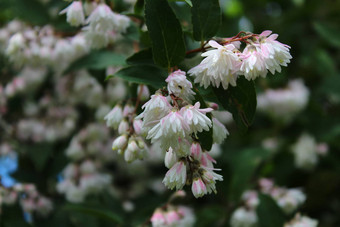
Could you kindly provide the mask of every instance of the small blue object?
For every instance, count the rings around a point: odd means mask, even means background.
[[[0,171],[1,181],[2,185],[6,187],[10,187],[14,185],[15,184],[15,180],[10,176],[10,174],[16,171],[18,167],[18,159],[16,154],[13,153],[0,157]]]

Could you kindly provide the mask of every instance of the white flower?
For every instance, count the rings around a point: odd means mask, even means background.
[[[20,51],[24,49],[26,45],[25,44],[25,40],[24,36],[20,33],[17,33],[11,37],[8,43],[7,50],[6,48],[6,53],[9,57],[10,56],[17,54]]]
[[[139,148],[135,140],[134,139],[130,139],[128,143],[127,149],[125,150],[124,157],[125,161],[129,163],[132,162],[137,159],[137,154],[139,150]]]
[[[117,14],[113,12],[105,3],[100,3],[93,11],[86,21],[89,25],[83,29],[86,31],[86,37],[90,44],[94,48],[99,48],[107,46],[110,43],[115,40],[118,34],[125,32],[130,23],[129,18],[123,15]]]
[[[170,169],[177,161],[177,156],[175,151],[170,147],[166,153],[165,155],[164,162],[165,166]]]
[[[167,87],[169,94],[174,94],[174,95],[183,99],[189,102],[194,99],[195,92],[192,91],[192,86],[191,82],[186,79],[186,74],[184,71],[178,70],[169,75],[165,81],[168,83]]]
[[[225,126],[215,118],[212,118],[213,124],[213,139],[214,143],[221,144],[226,138],[229,133]]]
[[[94,162],[90,160],[87,160],[85,161],[81,164],[79,168],[81,173],[84,174],[91,174],[95,173],[97,169],[95,164]]]
[[[230,222],[231,227],[254,227],[257,225],[257,221],[258,219],[256,214],[254,210],[248,210],[242,207],[240,207],[234,211],[231,217]]]
[[[197,132],[201,132],[204,130],[209,131],[209,127],[210,129],[212,125],[211,121],[205,114],[212,111],[213,109],[211,108],[199,109],[201,103],[197,102],[196,102],[194,106],[190,105],[181,108],[180,112],[183,117],[185,121],[189,126],[190,127],[190,131],[196,134]]]
[[[242,64],[240,68],[241,71],[247,80],[253,80],[260,76],[262,77],[266,77],[267,73],[267,69],[265,64],[265,60],[259,47],[257,44],[250,44],[246,46],[246,47],[243,51],[240,58],[242,59]]]
[[[290,47],[287,45],[281,43],[276,40],[278,36],[277,34],[270,34],[273,32],[269,31],[265,31],[260,34],[260,35],[259,39],[261,52],[265,60],[265,64],[267,69],[274,75],[275,71],[281,72],[281,66],[287,66],[287,63],[290,63],[290,59],[292,59],[292,57],[289,52]]]
[[[203,168],[203,173],[201,177],[205,184],[206,185],[207,193],[213,193],[211,192],[217,193],[216,188],[216,180],[223,181],[223,179],[222,175],[217,174],[214,172],[212,171],[215,170],[210,168],[204,167]]]
[[[249,190],[245,192],[242,195],[242,199],[245,203],[247,207],[254,209],[258,206],[260,202],[259,200],[257,191],[253,190]]]
[[[129,124],[127,120],[125,119],[121,121],[118,128],[118,132],[120,135],[123,134],[127,134],[129,130]]]
[[[196,199],[197,198],[204,196],[206,193],[207,195],[207,188],[205,184],[201,178],[200,177],[193,179],[192,188],[192,192]]]
[[[318,221],[314,219],[312,219],[306,216],[302,216],[299,214],[297,214],[294,218],[294,219],[290,221],[291,222],[285,224],[284,227],[317,227],[318,225]]]
[[[309,98],[309,90],[304,84],[302,80],[293,80],[289,82],[287,87],[282,89],[268,89],[263,93],[258,95],[257,100],[257,107],[259,111],[266,113],[275,120],[278,120],[286,123],[292,120],[294,116],[303,110],[306,106],[308,102]]]
[[[188,123],[186,122],[182,116],[178,111],[172,110],[164,117],[160,119],[159,123],[158,123],[148,132],[147,139],[151,139],[152,144],[155,140],[161,139],[161,143],[163,147],[167,149],[168,147],[177,148],[178,146],[178,139],[183,138],[185,138],[188,134],[190,130]]]
[[[127,145],[127,134],[126,136],[125,134],[120,136],[114,140],[112,146],[112,150],[120,150],[125,149],[125,148]]]
[[[83,11],[82,2],[80,1],[75,1],[72,3],[66,8],[59,13],[62,14],[67,14],[67,21],[70,25],[74,26],[78,26],[84,24],[85,22],[85,16]]]
[[[119,125],[120,123],[123,119],[123,111],[121,106],[120,105],[116,105],[104,118],[105,121],[106,119],[106,124],[108,127],[112,127],[116,129]]]
[[[296,167],[306,170],[310,170],[313,169],[318,162],[317,144],[316,143],[314,138],[307,134],[302,134],[304,135],[301,135],[296,143],[293,147],[292,150],[294,154],[295,163]]]
[[[188,71],[188,73],[195,77],[194,83],[200,83],[200,86],[204,86],[205,89],[211,84],[214,86],[219,87],[222,83],[223,88],[227,89],[229,85],[236,86],[236,82],[237,76],[240,66],[240,62],[239,58],[235,52],[234,54],[235,46],[232,44],[230,44],[223,46],[219,44],[215,41],[209,41],[209,45],[216,49],[205,52],[200,56],[206,57],[200,64],[193,68]]]
[[[186,182],[186,163],[183,161],[179,161],[173,165],[167,172],[164,179],[163,180],[164,185],[171,189],[176,188],[176,190],[182,189]]]
[[[143,118],[143,122],[142,127],[145,131],[151,128],[157,124],[161,118],[167,115],[171,109],[172,108],[166,97],[158,93],[155,93],[157,94],[151,96],[151,99],[142,106],[142,110],[143,108],[144,110],[140,115],[135,118],[139,119]]]
[[[305,202],[306,198],[306,196],[301,190],[297,189],[288,189],[281,197],[277,199],[277,202],[279,206],[283,209],[286,214],[290,214],[294,211],[301,205]]]

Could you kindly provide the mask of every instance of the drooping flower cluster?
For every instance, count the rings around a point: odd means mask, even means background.
[[[242,40],[246,43],[246,46],[242,52],[240,50],[240,43],[233,41],[235,39],[226,39],[222,45],[213,40],[209,41],[210,47],[215,49],[204,52],[201,56],[206,58],[201,63],[187,72],[195,77],[195,83],[198,83],[206,88],[210,85],[217,87],[221,84],[224,89],[228,89],[229,84],[235,87],[238,76],[243,75],[248,80],[253,80],[260,76],[265,78],[269,70],[273,75],[276,71],[281,72],[281,66],[287,66],[287,65],[292,57],[289,52],[290,47],[277,41],[278,34],[271,34],[271,31],[265,31],[258,35],[246,33]]]
[[[116,151],[120,154],[124,156],[125,161],[132,162],[137,159],[143,160],[146,155],[148,149],[144,140],[141,136],[141,129],[142,121],[138,119],[135,119],[135,107],[130,104],[125,104],[124,108],[118,103],[105,117],[106,122],[107,126],[117,130],[119,135],[113,142],[112,146],[112,150]],[[147,89],[146,87],[140,89]]]
[[[67,15],[67,21],[73,26],[86,25],[83,29],[86,40],[89,45],[93,48],[100,48],[105,47],[119,38],[120,34],[125,32],[130,24],[129,18],[123,15],[119,14],[113,12],[109,6],[104,3],[95,4],[94,2],[90,3],[85,3],[84,8],[80,1],[73,1],[67,8],[60,12],[61,14],[66,13]],[[85,20],[85,15],[88,16]]]
[[[300,206],[305,202],[306,198],[305,194],[299,189],[295,188],[288,189],[283,187],[276,186],[272,180],[264,178],[259,180],[260,193],[266,194],[273,198],[276,202],[279,207],[288,215],[292,214]],[[244,206],[237,208],[232,215],[230,221],[231,227],[237,227],[246,226],[253,227],[257,226],[257,220],[256,209],[260,202],[258,196],[258,192],[254,190],[248,190],[242,194],[242,199],[244,203]]]
[[[222,180],[222,176],[215,173],[213,165],[216,161],[211,157],[207,151],[203,149],[197,140],[200,132],[213,130],[214,142],[221,143],[226,137],[228,132],[222,123],[215,119],[211,120],[207,115],[213,110],[209,108],[200,109],[201,103],[197,102],[192,106],[192,102],[195,93],[192,90],[192,84],[186,79],[185,72],[178,70],[169,75],[166,81],[168,83],[167,90],[160,90],[150,97],[152,98],[142,106],[143,111],[136,119],[142,119],[142,131],[147,134],[147,139],[151,139],[151,143],[159,142],[162,149],[167,151],[165,157],[165,165],[169,169],[165,176],[163,183],[169,188],[178,190],[183,188],[185,184],[192,185],[192,191],[195,197],[200,197],[207,193],[216,192],[215,184],[217,180]]]
[[[304,170],[311,170],[317,165],[319,158],[320,155],[324,155],[328,153],[328,148],[327,144],[323,143],[317,144],[315,140],[311,135],[307,134],[302,134],[298,139],[296,143],[293,145],[292,150],[294,157],[295,166]]]
[[[289,82],[287,87],[283,89],[268,89],[263,93],[258,95],[257,100],[257,106],[258,110],[267,114],[275,120],[280,121],[286,123],[290,122],[295,116],[305,108],[308,102],[309,98],[309,92],[308,88],[304,85],[303,81],[298,79],[299,80],[293,80]]]

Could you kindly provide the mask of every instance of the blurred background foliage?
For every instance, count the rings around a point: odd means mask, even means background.
[[[240,133],[235,125],[227,126],[230,134],[223,146],[222,156],[218,160],[217,168],[222,168],[223,182],[217,183],[218,194],[195,199],[190,195],[183,201],[194,208],[197,218],[196,226],[227,226],[231,211],[239,205],[242,192],[247,189],[256,188],[256,182],[261,177],[272,178],[279,186],[294,187],[302,187],[307,195],[307,200],[300,212],[318,220],[321,227],[331,227],[340,226],[340,75],[339,67],[340,57],[340,1],[332,0],[283,0],[279,1],[259,0],[220,0],[223,13],[222,23],[217,37],[230,37],[243,30],[259,33],[264,30],[270,30],[280,35],[279,40],[283,43],[290,45],[293,59],[290,65],[278,74],[256,81],[256,87],[260,93],[263,89],[283,87],[291,78],[302,78],[311,91],[308,105],[290,124],[280,124],[258,113],[255,117],[252,127],[245,133]],[[67,204],[62,197],[55,197],[55,211],[53,215],[34,224],[36,226],[86,226],[90,227],[103,226],[134,226],[145,222],[151,215],[155,208],[166,202],[170,192],[163,196],[155,196],[153,191],[149,191],[133,201],[136,209],[130,214],[123,210],[119,199],[106,194],[91,197],[82,205]],[[12,175],[19,181],[36,183],[40,191],[48,194],[58,175],[67,162],[62,152],[70,141],[65,139],[64,143],[52,144],[24,144],[20,149],[33,151],[19,160],[19,170]],[[58,12],[69,3],[59,0],[53,0],[45,3],[35,0],[0,0],[0,26],[14,19],[20,19],[32,25],[40,25],[51,24],[64,33],[74,31],[65,21],[65,17],[57,15],[53,17],[48,12],[53,11]],[[302,132],[307,132],[315,137],[317,141],[328,143],[329,149],[328,155],[320,160],[316,168],[309,173],[295,168],[291,147]],[[9,227],[30,226],[23,221],[19,207],[4,207],[1,219],[2,224]],[[171,0],[171,5],[176,14],[181,20],[184,29],[190,30],[190,6]],[[282,141],[277,152],[273,153],[263,148],[262,141],[269,137],[276,137]],[[1,81],[8,80],[10,75],[8,59],[1,55],[0,62]],[[152,173],[161,177],[166,172],[165,166],[152,166]],[[120,0],[111,0],[115,5],[117,11],[127,10],[127,6]],[[280,216],[272,210],[269,202],[261,207],[262,211]],[[127,180],[121,172],[121,177],[116,178],[116,184],[125,187]],[[20,108],[20,99],[11,100],[13,108]],[[131,29],[130,37],[139,37],[139,33]],[[100,75],[101,70],[95,70],[92,74]],[[262,215],[261,219],[268,219],[267,215]],[[82,116],[84,123],[87,116]]]

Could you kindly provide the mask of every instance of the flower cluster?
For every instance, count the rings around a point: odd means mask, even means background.
[[[240,40],[245,42],[246,46],[241,53],[240,48],[240,42],[238,42],[240,35],[225,40],[222,45],[213,40],[209,41],[209,46],[214,49],[206,52],[200,56],[205,57],[200,64],[188,71],[188,73],[195,77],[195,83],[198,83],[206,88],[210,85],[217,87],[221,84],[224,89],[228,89],[229,84],[235,87],[238,76],[243,75],[248,80],[254,80],[258,77],[266,77],[269,70],[273,75],[276,71],[281,73],[281,66],[287,66],[287,65],[292,57],[289,52],[290,47],[277,41],[278,34],[271,34],[271,31],[264,31],[260,35],[244,33]]]
[[[101,163],[99,162],[96,163],[89,159],[88,159],[79,164],[70,163],[63,171],[63,180],[58,183],[57,188],[58,191],[65,194],[68,201],[76,203],[83,202],[87,195],[97,193],[108,187],[111,183],[111,175],[98,172]]]
[[[0,185],[0,207],[2,203],[8,205],[12,205],[18,202],[20,205],[23,211],[31,215],[35,213],[42,216],[47,216],[53,209],[53,204],[51,200],[41,195],[33,184],[22,184],[18,183],[9,188],[5,188]],[[1,214],[1,209],[0,212]]]
[[[0,31],[3,37],[0,37],[0,46],[2,45],[6,46],[5,52],[6,54],[14,64],[19,66],[26,65],[40,69],[42,65],[52,67],[56,72],[61,73],[69,64],[71,62],[75,60],[89,52],[89,47],[86,42],[85,36],[81,33],[69,38],[63,38],[50,26],[45,26],[41,28],[37,27],[32,28],[19,21],[13,21]]]
[[[181,227],[190,227],[194,225],[195,221],[195,217],[193,212],[190,208],[183,206],[177,206],[169,205],[163,208],[157,208],[154,212],[151,218],[151,222],[153,227],[170,227],[174,226]]]
[[[294,155],[295,166],[302,169],[307,170],[311,170],[315,167],[318,162],[319,158],[318,156],[327,154],[328,150],[328,148],[327,144],[323,143],[317,144],[315,140],[311,135],[307,134],[302,134],[295,143],[292,148],[292,151]]]
[[[292,214],[295,210],[305,202],[306,198],[305,194],[299,189],[295,188],[289,189],[282,187],[275,186],[272,180],[264,178],[259,180],[260,192],[268,195],[274,199],[279,207],[288,215]],[[230,222],[231,226],[234,227],[247,226],[251,227],[257,225],[257,220],[256,209],[260,202],[258,198],[258,191],[250,190],[243,193],[242,198],[244,206],[237,208],[232,215]]]
[[[299,214],[296,214],[294,218],[289,222],[284,225],[284,227],[317,227],[318,225],[318,221],[314,219],[312,219],[306,216],[303,216],[298,213]]]
[[[216,192],[215,184],[217,180],[222,180],[222,176],[215,173],[213,165],[216,161],[211,157],[207,151],[202,148],[198,140],[200,132],[213,130],[214,143],[222,143],[228,133],[227,129],[216,119],[211,120],[207,115],[214,109],[210,108],[200,108],[201,103],[197,102],[192,106],[195,93],[192,89],[192,83],[186,79],[185,72],[178,70],[169,75],[166,81],[168,83],[167,90],[160,90],[150,97],[152,98],[142,106],[143,111],[136,119],[143,119],[141,126],[142,132],[147,134],[147,139],[151,139],[151,143],[159,142],[162,149],[167,151],[165,157],[165,165],[169,169],[162,182],[169,188],[178,190],[183,188],[185,184],[192,185],[192,191],[195,197],[200,197],[207,193]]]
[[[123,15],[119,14],[113,12],[109,6],[104,3],[85,3],[83,8],[81,1],[73,1],[69,6],[59,13],[67,15],[67,21],[70,25],[74,26],[87,25],[83,27],[84,35],[88,44],[93,48],[100,48],[105,47],[119,38],[120,34],[125,32],[130,24],[129,18]],[[85,16],[89,16],[86,19]]]
[[[285,123],[289,122],[300,112],[305,108],[308,102],[309,98],[309,90],[304,84],[302,80],[297,79],[289,82],[287,87],[283,89],[268,89],[263,93],[258,95],[257,100],[257,106],[258,110],[267,114],[275,120]]]
[[[141,136],[141,127],[142,123],[140,119],[135,119],[135,108],[131,104],[127,104],[123,107],[118,103],[105,117],[106,122],[107,126],[117,130],[119,135],[113,142],[112,146],[112,150],[116,151],[120,154],[123,155],[126,162],[134,162],[137,158],[141,160],[145,158],[148,149],[146,144],[144,140]],[[148,89],[143,87],[140,89]],[[141,94],[143,90],[139,93]]]

